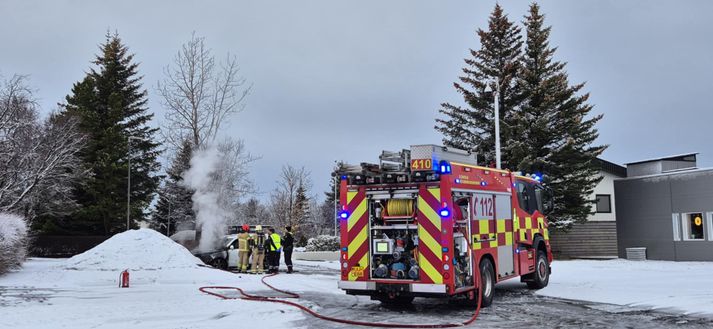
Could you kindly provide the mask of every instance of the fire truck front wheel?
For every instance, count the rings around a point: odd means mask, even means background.
[[[532,273],[532,281],[527,281],[528,288],[533,289],[541,289],[547,286],[549,281],[549,274],[550,274],[548,261],[546,253],[542,250],[538,250],[537,255],[537,259],[534,273]]]
[[[481,261],[479,268],[480,268],[481,280],[480,294],[481,298],[481,306],[486,307],[491,306],[494,294],[495,278],[495,273],[493,265],[489,259],[485,259]]]

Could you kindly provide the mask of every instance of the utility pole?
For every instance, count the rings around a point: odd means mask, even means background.
[[[334,227],[334,236],[337,236],[338,234],[337,228],[339,219],[338,220],[337,207],[337,186],[339,182],[339,175],[334,174],[334,178],[335,176],[334,189],[334,220],[335,218]]]
[[[166,236],[169,237],[170,237],[169,232],[170,232],[170,228],[171,212],[171,205],[172,203],[169,199],[168,204],[168,209],[167,226]]]
[[[499,101],[500,90],[500,86],[499,77],[496,77],[495,80],[496,87],[493,94],[494,98],[494,114],[495,132],[494,132],[496,160],[496,168],[501,170],[501,157],[500,134]],[[492,91],[492,90],[489,84],[486,87],[485,91],[488,92]]]
[[[127,146],[128,144],[127,153],[128,162],[127,165],[127,214],[126,212],[127,225],[126,230],[128,231],[130,228],[130,208],[131,178],[130,180],[131,174],[131,140],[140,140],[138,137],[129,136],[127,140]]]

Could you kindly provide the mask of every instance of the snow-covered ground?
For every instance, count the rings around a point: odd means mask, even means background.
[[[605,261],[587,260],[557,261],[553,263],[552,275],[548,286],[536,293],[546,296],[627,306],[639,309],[650,309],[667,312],[713,317],[713,262],[628,261],[619,259]],[[503,284],[520,284],[514,280]]]
[[[260,275],[240,275],[198,266],[199,261],[177,244],[150,230],[137,230],[120,234],[87,253],[68,259],[30,259],[24,264],[23,269],[0,277],[0,328],[171,328],[268,327],[289,328],[310,326],[305,314],[286,305],[238,300],[223,300],[198,292],[199,287],[212,285],[237,286],[254,293],[271,293],[260,282]],[[615,261],[559,261],[554,263],[550,286],[536,293],[540,295],[623,305],[622,308],[652,309],[696,315],[713,316],[713,288],[712,283],[713,263],[637,262]],[[281,275],[268,279],[274,286],[306,295],[299,302],[320,311],[318,303],[310,302],[310,295],[343,300],[347,297],[337,287],[339,262],[295,261],[295,268],[299,273]],[[131,288],[118,288],[120,270],[130,268]],[[346,305],[372,303],[368,298],[346,299]],[[516,279],[498,285],[507,289],[521,285]],[[593,305],[605,311],[622,311],[613,306]],[[323,309],[329,314],[339,311]],[[443,321],[437,317],[432,322]]]
[[[199,292],[198,287],[214,285],[242,287],[249,292],[265,292],[266,288],[260,282],[261,275],[240,275],[195,265],[201,262],[179,245],[151,230],[142,229],[120,234],[89,251],[69,259],[29,259],[20,270],[0,277],[0,328],[182,328],[255,327],[292,327],[287,324],[305,317],[299,310],[282,305],[239,300],[223,300]],[[344,294],[336,288],[336,277],[321,275],[295,275],[279,275],[270,279],[270,283],[299,292],[310,291]],[[118,288],[119,273],[126,268],[130,269],[130,288]]]

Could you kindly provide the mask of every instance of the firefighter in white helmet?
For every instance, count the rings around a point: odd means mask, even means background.
[[[253,240],[252,249],[252,254],[251,273],[256,274],[261,274],[263,273],[265,254],[265,248],[266,236],[261,225],[257,225],[255,231],[256,229],[256,234]]]

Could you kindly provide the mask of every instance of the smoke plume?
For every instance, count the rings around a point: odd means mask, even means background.
[[[216,170],[220,167],[221,157],[219,151],[214,147],[210,147],[206,149],[200,149],[195,152],[190,162],[190,168],[183,175],[185,185],[195,191],[192,197],[193,205],[193,209],[196,214],[196,230],[201,232],[198,250],[204,252],[214,250],[217,246],[220,240],[226,231],[227,214],[222,208],[219,203],[219,195],[214,191]]]

